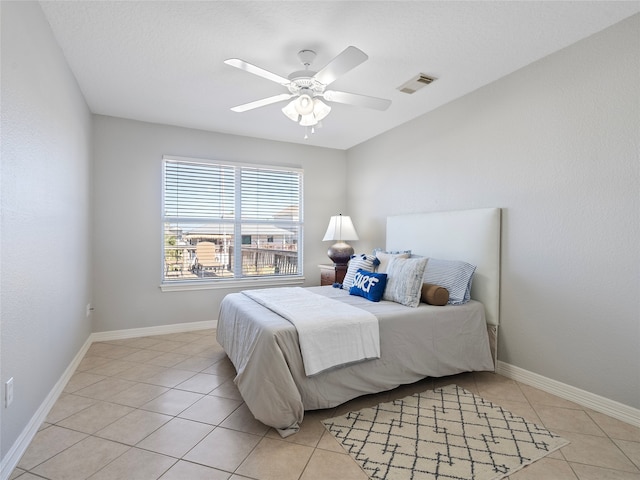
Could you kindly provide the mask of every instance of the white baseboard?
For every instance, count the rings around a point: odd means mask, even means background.
[[[0,480],[7,480],[23,455],[58,398],[92,343],[96,342],[164,334],[185,332],[205,329],[216,328],[217,320],[205,321],[159,326],[92,333],[78,352],[31,419],[0,463]]]
[[[612,417],[637,427],[640,427],[640,410],[621,403],[580,389],[520,368],[504,362],[498,361],[497,364],[496,373],[539,389],[593,410]]]
[[[73,374],[89,348],[92,342],[90,336],[75,356],[60,378],[56,383],[36,412],[2,460],[0,467],[0,480],[7,480],[14,469],[46,418],[49,412],[59,397],[67,383]]]
[[[217,320],[205,321],[167,325],[148,327],[127,329],[92,333],[90,339],[94,342],[133,338],[147,336],[168,334],[215,328],[217,327]]]

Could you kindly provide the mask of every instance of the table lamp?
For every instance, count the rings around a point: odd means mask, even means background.
[[[323,241],[336,241],[328,250],[328,256],[333,261],[336,266],[340,266],[347,265],[351,257],[354,253],[354,249],[344,240],[358,240],[359,238],[356,232],[350,217],[339,214],[330,218],[330,222],[324,236]]]

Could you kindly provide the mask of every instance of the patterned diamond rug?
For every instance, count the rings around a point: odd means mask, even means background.
[[[455,385],[444,387],[325,420],[324,425],[361,466],[372,480],[495,480],[500,479],[568,444],[568,441]]]

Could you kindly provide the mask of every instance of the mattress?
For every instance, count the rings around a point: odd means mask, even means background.
[[[305,375],[296,328],[290,322],[241,293],[227,295],[221,303],[217,332],[218,340],[236,368],[237,374],[234,380],[246,404],[256,419],[277,429],[283,437],[296,432],[306,410],[330,408],[362,395],[389,390],[401,385],[414,382],[427,376],[438,377],[469,371],[488,371],[494,368],[489,344],[483,304],[473,300],[463,305],[438,307],[425,304],[412,308],[388,301],[371,302],[361,297],[352,296],[343,290],[324,286],[307,288],[313,292],[344,302],[371,312],[378,318],[380,331],[380,358],[343,366],[312,376]]]

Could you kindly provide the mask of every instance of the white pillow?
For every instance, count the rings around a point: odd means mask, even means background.
[[[391,259],[387,267],[387,284],[383,296],[383,300],[387,300],[402,304],[411,307],[417,307],[420,301],[424,272],[428,260],[426,257],[408,258],[398,258],[396,257]]]
[[[386,273],[389,262],[392,258],[409,258],[411,255],[411,251],[399,252],[388,252],[379,250],[375,250],[374,253],[380,262],[375,272],[382,273]]]
[[[372,272],[374,271],[374,266],[379,262],[374,255],[361,254],[359,255],[353,255],[349,262],[347,271],[343,280],[342,288],[348,291],[354,283],[354,278],[359,269],[361,269]]]
[[[461,261],[454,261],[429,258],[427,266],[424,273],[424,282],[444,287],[449,291],[449,299],[448,303],[454,305],[460,305],[466,303],[470,300],[470,294],[474,272],[477,266]]]

